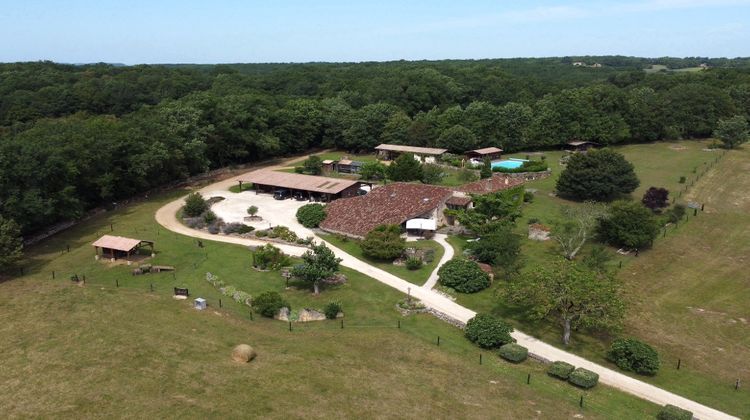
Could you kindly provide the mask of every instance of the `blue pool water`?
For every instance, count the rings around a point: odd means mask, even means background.
[[[500,167],[508,169],[515,169],[521,167],[525,161],[521,159],[509,159],[505,160],[497,161],[491,164],[492,168]]]

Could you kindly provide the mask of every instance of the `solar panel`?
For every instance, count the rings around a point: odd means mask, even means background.
[[[322,188],[330,183],[330,181],[326,181],[316,187],[317,188]]]

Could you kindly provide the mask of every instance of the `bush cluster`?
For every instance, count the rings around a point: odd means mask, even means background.
[[[380,225],[375,228],[366,234],[365,238],[360,243],[360,247],[365,256],[382,260],[392,260],[403,254],[406,246],[405,241],[401,236],[401,227],[398,225]]]
[[[673,405],[668,404],[663,407],[659,412],[656,417],[659,420],[692,420],[693,416],[692,412]]]
[[[649,345],[638,340],[630,338],[631,339],[618,339],[613,342],[610,349],[607,354],[607,359],[615,363],[621,369],[634,372],[645,375],[654,375],[659,371],[660,363],[658,353]]]
[[[554,361],[550,366],[547,371],[548,375],[561,379],[566,380],[569,378],[571,373],[575,370],[575,366],[563,361]]]
[[[205,200],[200,193],[195,192],[188,195],[185,200],[185,204],[183,208],[184,215],[188,217],[199,217],[208,209],[208,205]]]
[[[235,222],[224,225],[223,230],[224,234],[235,234],[233,233],[242,234],[251,232],[255,229],[251,226],[249,226],[242,223]]]
[[[582,388],[588,389],[594,387],[598,383],[599,375],[589,370],[579,367],[572,372],[569,376],[568,381],[573,384]]]
[[[406,259],[405,264],[406,268],[409,270],[417,270],[421,268],[423,264],[422,260],[420,258],[413,256],[411,256]]]
[[[252,302],[254,310],[261,315],[266,317],[273,318],[278,313],[281,308],[285,307],[290,308],[289,304],[285,301],[279,293],[274,291],[266,291],[257,296]]]
[[[509,343],[500,347],[498,353],[502,358],[511,362],[515,363],[519,363],[527,359],[528,355],[528,350],[527,348],[515,343]]]
[[[498,318],[488,314],[478,314],[466,323],[465,334],[467,339],[481,347],[489,349],[497,348],[506,344],[515,342],[510,334],[513,330],[513,327]]]
[[[449,287],[463,293],[474,293],[489,287],[490,283],[489,275],[482,270],[476,262],[463,258],[455,258],[442,265],[438,271],[439,280],[442,285]]]
[[[326,304],[323,311],[327,319],[335,319],[340,311],[342,313],[342,306],[340,302],[332,301]]]
[[[317,228],[322,221],[326,219],[326,213],[325,208],[322,204],[312,203],[301,206],[296,213],[296,217],[299,223],[308,228]]]

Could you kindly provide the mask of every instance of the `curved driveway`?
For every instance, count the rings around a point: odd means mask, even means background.
[[[599,374],[601,382],[659,405],[671,404],[692,411],[695,417],[701,419],[737,419],[724,413],[595,363],[550,345],[540,340],[516,330],[512,336],[532,354],[551,361],[565,361],[577,367],[583,367]],[[420,300],[428,307],[464,323],[476,315],[476,312],[464,307],[433,291],[428,284],[437,280],[435,271],[423,287],[416,286],[400,278],[366,263],[325,242],[327,246],[333,250],[338,257],[342,259],[342,265],[360,272],[404,293],[408,293]],[[175,215],[184,202],[182,198],[165,205],[157,211],[155,217],[158,223],[170,230],[184,235],[209,240],[244,245],[262,245],[268,242],[252,239],[215,235],[189,228],[178,221]],[[237,182],[242,175],[204,187],[200,192],[208,194],[220,190],[226,190]],[[289,245],[274,244],[287,254],[298,256],[305,252],[306,248]],[[303,236],[315,236],[313,232],[300,226],[296,220],[290,220],[287,226]],[[452,254],[452,247],[445,242],[447,255],[449,249]],[[447,261],[445,254],[440,263]],[[446,238],[436,239],[440,242]]]

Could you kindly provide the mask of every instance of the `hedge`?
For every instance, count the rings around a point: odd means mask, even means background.
[[[599,375],[593,372],[583,368],[579,367],[572,372],[567,380],[571,383],[582,388],[586,388],[586,389],[594,387],[598,383]]]
[[[563,361],[554,361],[551,365],[547,371],[548,375],[561,379],[566,380],[570,377],[571,373],[575,370],[575,366]]]
[[[524,361],[528,356],[528,349],[518,344],[514,343],[510,343],[504,345],[499,348],[498,354],[504,359],[514,363],[519,363]]]
[[[297,210],[296,217],[299,223],[308,228],[317,228],[322,221],[326,219],[326,211],[323,205],[315,203],[311,203],[302,206]]]
[[[656,417],[657,419],[662,420],[690,420],[694,417],[692,412],[673,405],[668,404],[663,407],[659,412]]]
[[[618,339],[613,342],[610,349],[607,353],[607,359],[615,363],[621,369],[647,375],[655,375],[660,367],[660,363],[658,353],[649,345],[638,340],[632,339]]]

